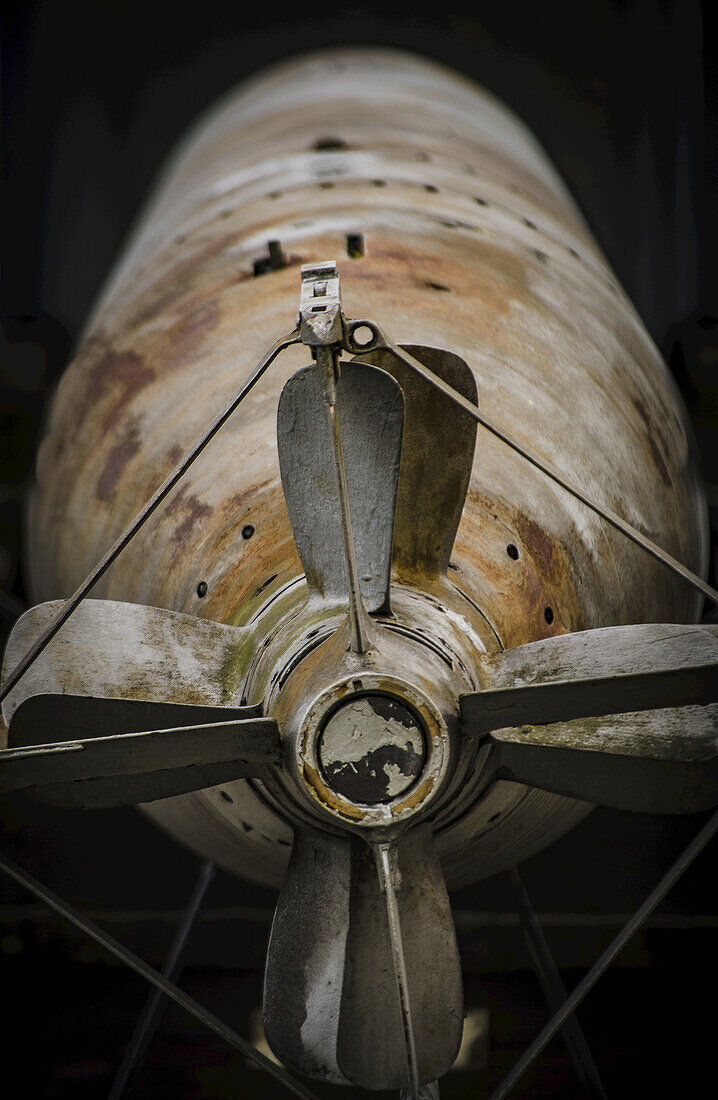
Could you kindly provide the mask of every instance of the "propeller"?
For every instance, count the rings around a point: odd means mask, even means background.
[[[75,808],[106,808],[150,801],[181,794],[236,779],[262,775],[267,765],[281,763],[281,746],[277,724],[271,719],[255,717],[241,720],[214,722],[44,744],[0,752],[0,791],[27,789],[56,805]],[[52,723],[52,714],[58,697],[37,696],[20,705],[17,714],[32,731]]]
[[[237,675],[244,670],[245,631],[157,608],[103,600],[85,600],[66,624],[59,638],[47,647],[3,704],[4,715],[9,722],[8,749],[0,752],[0,790],[26,789],[57,805],[100,808],[146,802],[258,774],[282,759],[277,722],[261,717],[261,708],[229,706],[237,692]],[[12,669],[52,620],[63,602],[55,601],[34,607],[19,619],[7,643],[4,670]]]
[[[291,859],[278,900],[269,946],[265,981],[264,1024],[270,1044],[279,1058],[309,1075],[370,1088],[396,1088],[433,1081],[451,1067],[460,1042],[463,1018],[461,973],[448,897],[429,827],[389,830],[382,834],[398,870],[396,888],[398,927],[392,928],[380,861],[372,835],[341,835],[297,825]],[[468,483],[476,426],[463,415],[437,401],[432,411],[440,427],[429,473],[421,468],[421,426],[434,395],[430,385],[385,357],[380,368],[358,358],[340,366],[317,350],[317,366],[296,373],[283,390],[278,409],[278,444],[283,487],[295,540],[312,594],[326,601],[352,604],[351,570],[358,574],[358,615],[388,613],[392,554],[399,547],[407,572],[446,570]],[[391,802],[390,770],[399,771],[397,792],[412,788],[423,735],[400,705],[362,696],[332,717],[323,730],[320,754],[327,784],[357,805]],[[453,430],[459,421],[467,421],[471,447],[458,432],[464,465],[448,486],[443,461],[456,445]],[[447,360],[452,380],[472,374],[458,357],[429,352],[431,362]],[[416,480],[440,485],[434,493],[416,496]],[[371,653],[377,643],[371,632],[364,645]],[[405,376],[406,390],[386,368]],[[347,519],[351,538],[348,546],[341,518]],[[329,415],[317,416],[324,400]],[[347,751],[346,737],[354,741],[354,751]]]
[[[265,978],[264,1021],[269,1042],[280,1059],[309,1076],[374,1089],[399,1088],[411,1100],[428,1094],[454,1061],[463,1028],[462,980],[450,905],[433,838],[434,822],[468,775],[480,799],[495,780],[508,779],[575,798],[628,809],[673,812],[702,809],[718,801],[718,627],[643,624],[592,630],[531,643],[494,655],[474,654],[472,677],[432,639],[402,622],[398,582],[419,597],[436,586],[447,570],[471,475],[476,439],[476,382],[466,362],[449,352],[415,345],[391,346],[369,322],[347,322],[342,314],[336,265],[322,264],[302,269],[301,336],[316,362],[292,375],[281,394],[276,432],[286,505],[309,592],[305,605],[293,604],[284,624],[264,638],[261,626],[237,628],[152,607],[85,598],[3,702],[10,747],[0,754],[0,790],[26,789],[67,806],[113,806],[157,799],[250,776],[260,778],[294,825],[294,843],[272,925]],[[5,676],[45,634],[64,606],[60,600],[31,609],[16,623],[5,654]],[[363,325],[373,337],[363,349],[354,336]],[[338,360],[341,349],[360,353],[348,363]],[[244,691],[262,705],[241,706]]]
[[[353,1083],[369,1089],[401,1088],[407,1083],[404,1033],[386,907],[372,847],[358,836],[337,836],[302,828],[297,834],[273,922],[265,978],[265,1027],[271,1047],[282,1060],[310,1076],[320,1076],[339,1084]],[[396,844],[401,883],[397,893],[413,1031],[416,1040],[419,1080],[432,1081],[451,1066],[458,1050],[463,1022],[461,973],[448,897],[428,827],[418,827],[405,834]]]
[[[485,738],[491,747],[486,780],[503,778],[599,804],[635,811],[671,813],[698,812],[718,802],[718,627],[665,624],[640,624],[594,629],[533,642],[482,660],[481,667],[489,687],[461,698],[462,727],[467,736]]]

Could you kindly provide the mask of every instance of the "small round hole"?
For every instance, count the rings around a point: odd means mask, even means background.
[[[375,334],[373,329],[368,324],[359,324],[351,331],[351,338],[354,344],[360,348],[367,348],[375,339]]]
[[[383,187],[387,186],[387,182],[384,180],[380,179],[376,179],[372,181],[372,182],[375,187]]]
[[[267,197],[271,200],[275,200],[280,198],[282,193],[279,191],[274,191],[269,193]]]
[[[545,620],[549,625],[553,623],[554,619],[554,613],[553,609],[549,606],[547,606],[544,611],[544,616]]]
[[[197,586],[197,597],[202,598],[206,596],[208,589],[208,584],[204,581],[200,581]]]
[[[347,144],[345,140],[334,136],[325,136],[316,140],[312,148],[316,152],[342,150],[347,148]]]
[[[250,539],[254,535],[255,531],[255,527],[251,525],[247,525],[242,528],[242,537],[245,539]]]
[[[519,550],[515,544],[511,543],[512,544],[508,544],[506,548],[508,556],[513,560],[517,560],[519,557]]]

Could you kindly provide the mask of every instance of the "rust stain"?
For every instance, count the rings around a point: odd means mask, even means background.
[[[413,808],[423,801],[427,797],[434,785],[434,778],[429,777],[415,789],[415,791],[404,800],[391,806],[392,815],[396,816],[405,810]]]
[[[462,531],[456,548],[459,556],[463,556],[464,539],[478,571],[481,610],[488,616],[504,648],[582,628],[587,625],[581,597],[580,568],[567,546],[547,533],[537,521],[499,499],[470,488],[468,497],[471,507],[470,514],[475,517],[470,529]],[[518,547],[518,557],[515,561],[507,553],[508,543]]]
[[[241,511],[248,504],[257,503],[256,499],[271,486],[276,479],[267,479],[259,483],[232,495],[222,510],[231,513],[235,513]]]
[[[119,439],[112,448],[97,479],[95,493],[97,499],[104,502],[112,497],[119,481],[128,463],[140,449],[141,443],[138,418],[133,418]]]
[[[672,488],[673,483],[663,453],[663,447],[658,447],[658,439],[662,439],[643,399],[639,397],[631,397],[632,402],[643,422],[646,430],[646,437],[656,469],[664,485],[668,488]]]
[[[194,494],[188,494],[184,488],[179,490],[175,497],[166,508],[167,514],[184,513],[183,517],[175,529],[171,537],[174,548],[174,555],[185,546],[194,527],[200,521],[209,518],[213,512],[212,506],[202,501]]]
[[[346,261],[340,268],[353,283],[370,282],[390,290],[394,297],[402,288],[415,292],[417,287],[439,308],[456,310],[463,299],[470,299],[475,309],[478,302],[482,313],[501,315],[508,313],[515,299],[532,297],[529,287],[529,261],[500,245],[475,237],[465,240],[452,236],[452,253],[444,255],[428,248],[420,248],[412,241],[412,247],[403,246],[389,239],[374,237],[362,261],[351,266]],[[450,287],[454,292],[454,296],[434,291],[426,284],[437,284]]]
[[[564,563],[559,561],[558,548],[542,527],[528,516],[517,513],[515,520],[517,530],[521,540],[539,566],[545,577],[552,577],[561,567]]]
[[[103,428],[106,433],[117,423],[126,408],[137,394],[155,379],[155,370],[146,364],[141,356],[134,351],[116,351],[108,348],[92,366],[79,405],[77,416],[80,423],[85,420],[91,409],[107,398],[112,396],[112,403],[103,421]]]
[[[342,817],[356,821],[362,821],[366,816],[366,812],[356,807],[347,804],[334,795],[332,791],[323,783],[318,773],[307,762],[303,760],[302,769],[304,778],[307,784],[313,791],[320,802]]]
[[[215,301],[210,300],[204,302],[189,304],[179,319],[168,331],[166,349],[163,356],[170,367],[175,367],[183,365],[194,357],[200,348],[219,323],[220,311]]]
[[[205,275],[210,262],[237,241],[241,234],[233,232],[202,242],[183,241],[174,240],[169,246],[178,259],[143,293],[136,310],[126,320],[129,326],[137,327],[151,321],[156,317],[170,313],[191,293],[191,288],[198,278]]]
[[[166,460],[167,467],[171,470],[175,468],[179,463],[185,452],[183,448],[178,444],[175,444],[167,451]]]

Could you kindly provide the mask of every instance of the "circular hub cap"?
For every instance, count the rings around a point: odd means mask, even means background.
[[[387,695],[366,694],[351,698],[335,709],[324,724],[318,743],[318,758],[325,781],[334,791],[354,803],[372,804],[389,802],[409,789],[422,772],[426,754],[424,730],[418,720],[403,703]]]

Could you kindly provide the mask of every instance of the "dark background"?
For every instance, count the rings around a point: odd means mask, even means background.
[[[712,582],[715,578],[718,486],[718,277],[716,273],[718,150],[716,19],[709,5],[648,0],[525,3],[359,4],[352,7],[201,4],[184,7],[127,0],[80,2],[2,4],[2,166],[0,286],[0,614],[5,633],[26,600],[21,562],[22,506],[45,402],[134,215],[170,146],[203,108],[243,77],[293,52],[325,45],[379,43],[409,48],[446,62],[490,87],[522,116],[547,148],[683,389],[698,434],[713,520]],[[712,993],[718,932],[714,845],[706,850],[588,1000],[581,1018],[611,1097],[692,1092],[712,1070],[712,1011],[701,1002]],[[144,987],[9,882],[0,879],[0,971],[8,1020],[5,1025],[6,1079],[20,1073],[23,1097],[104,1097],[144,999]],[[76,814],[54,810],[18,796],[0,803],[0,846],[151,962],[161,963],[200,863],[129,810]],[[524,878],[568,985],[574,984],[700,825],[697,818],[663,819],[598,810],[578,829],[524,866]],[[516,921],[508,880],[498,877],[455,896],[468,1005],[491,1008],[490,1057],[473,1077],[456,1073],[442,1088],[442,1097],[487,1096],[546,1016]],[[274,896],[220,874],[213,883],[188,949],[184,986],[245,1035],[261,995],[261,968]],[[273,1097],[284,1093],[172,1009],[134,1086],[136,1096],[184,1098]],[[576,1097],[579,1089],[560,1040],[554,1042],[515,1095]]]

